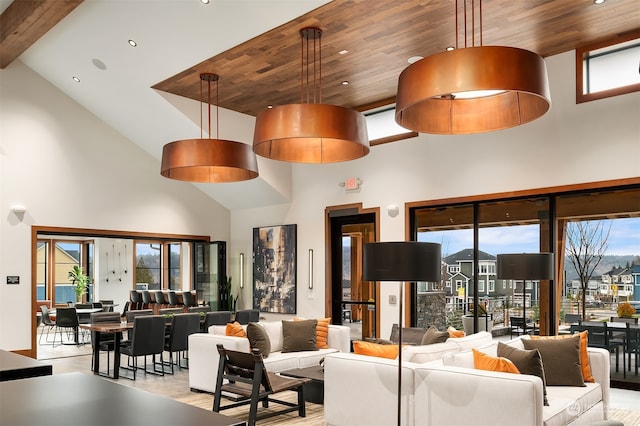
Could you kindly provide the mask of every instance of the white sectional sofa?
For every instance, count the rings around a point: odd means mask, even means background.
[[[211,326],[207,333],[197,333],[189,336],[189,383],[190,389],[215,393],[215,384],[218,371],[219,357],[216,344],[221,344],[227,349],[246,352],[250,351],[248,337],[234,337],[225,335],[225,326]],[[271,345],[271,352],[264,362],[267,369],[272,372],[279,372],[295,368],[300,368],[317,365],[326,355],[337,352],[350,352],[350,330],[348,326],[329,325],[327,341],[329,348],[313,351],[289,352],[285,353],[281,352],[283,345],[282,321],[265,321],[259,323],[268,334]]]
[[[471,366],[446,366],[442,359],[458,353],[465,356],[470,347],[485,348],[479,340],[461,345],[455,343],[456,339],[450,339],[446,342],[422,347],[414,347],[403,353],[402,424],[411,426],[508,425],[554,426],[559,425],[587,425],[606,418],[609,396],[609,353],[604,349],[588,348],[591,370],[596,383],[586,383],[586,387],[546,386],[549,406],[544,406],[542,381],[537,376],[475,370],[471,355]],[[371,426],[397,424],[397,390],[398,368],[396,360],[351,354],[331,354],[325,358],[325,423],[330,426],[361,425]],[[360,384],[355,393],[353,386],[343,386],[344,382]],[[519,338],[507,343],[520,348]],[[424,348],[429,348],[428,352],[420,353]]]

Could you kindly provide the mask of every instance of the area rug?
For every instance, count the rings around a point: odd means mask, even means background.
[[[609,420],[616,420],[622,422],[626,426],[640,426],[640,411],[634,411],[619,409],[609,409]]]

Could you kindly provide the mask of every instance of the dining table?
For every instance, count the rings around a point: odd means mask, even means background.
[[[81,324],[80,328],[85,329],[90,331],[93,339],[93,348],[92,353],[93,363],[92,361],[94,375],[103,375],[115,379],[119,379],[120,361],[121,360],[120,349],[123,332],[133,329],[133,322],[120,322],[108,323],[87,324]],[[104,334],[114,334],[114,371],[112,376],[100,372],[100,342]]]

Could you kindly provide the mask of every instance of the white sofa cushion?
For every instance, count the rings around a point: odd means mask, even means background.
[[[479,332],[459,338],[451,338],[447,339],[447,342],[452,342],[456,343],[461,351],[485,346],[491,344],[493,339],[491,333],[484,331]]]
[[[587,383],[587,390],[583,387],[559,386],[547,386],[547,396],[551,405],[543,407],[544,426],[560,426],[569,424],[583,414],[602,401],[602,390],[600,384],[596,383]]]
[[[268,335],[270,339],[272,352],[278,352],[282,351],[283,347],[283,342],[282,321],[269,321],[267,322],[258,322],[264,328]]]
[[[408,346],[404,347],[402,351],[403,362],[406,361],[417,363],[424,363],[439,359],[445,354],[459,351],[459,346],[453,342],[447,341],[447,342],[428,345]]]
[[[474,359],[472,349],[463,350],[463,351],[447,353],[442,356],[442,364],[446,366],[453,366],[474,369]],[[495,357],[497,356],[497,341],[483,347],[472,348],[489,355]]]

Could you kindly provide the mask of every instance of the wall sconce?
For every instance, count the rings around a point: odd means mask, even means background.
[[[309,289],[313,289],[313,249],[309,249],[309,278],[308,287]]]
[[[241,289],[244,288],[244,253],[240,253],[239,256],[239,270],[240,268],[239,275],[239,285]]]
[[[11,206],[11,210],[14,214],[19,215],[24,214],[26,211],[26,207],[21,205],[13,205],[15,206]]]

